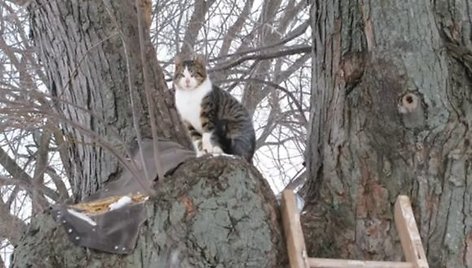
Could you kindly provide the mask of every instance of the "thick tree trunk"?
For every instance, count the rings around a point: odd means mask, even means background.
[[[406,194],[412,198],[416,218],[431,267],[472,267],[472,186],[471,135],[472,107],[471,64],[472,60],[471,31],[471,5],[467,0],[419,1],[314,1],[311,12],[314,50],[310,141],[307,157],[310,178],[305,190],[308,203],[304,217],[304,227],[310,256],[397,260],[403,258],[393,220],[393,203],[398,194]]]
[[[241,160],[222,158],[200,158],[183,164],[172,177],[161,178],[155,198],[148,200],[146,206],[147,220],[140,231],[136,249],[129,255],[123,256],[100,253],[73,245],[68,239],[61,225],[52,221],[52,217],[47,213],[35,217],[25,234],[20,238],[14,254],[13,267],[280,267],[286,265],[286,258],[275,199],[269,187],[254,167]],[[116,148],[127,146],[136,138],[130,102],[130,90],[135,103],[135,112],[138,117],[140,130],[146,138],[152,136],[147,110],[139,43],[135,1],[49,1],[37,0],[29,6],[34,38],[42,61],[48,73],[50,81],[48,87],[55,103],[56,115],[51,115],[51,119],[60,119],[69,152],[66,167],[72,179],[73,194],[78,199],[88,196],[118,174],[119,162],[107,149],[100,147],[101,138]],[[158,135],[185,144],[188,140],[173,107],[173,98],[166,86],[152,47],[146,37],[146,65],[149,70],[149,83],[155,91],[154,99],[156,111]]]
[[[279,214],[273,194],[266,182],[254,167],[241,160],[234,160],[226,158],[200,158],[183,164],[158,190],[156,199],[148,201],[146,209],[149,216],[146,224],[142,227],[136,248],[132,254],[124,256],[100,253],[75,246],[68,240],[63,227],[53,222],[52,217],[47,215],[35,221],[26,235],[15,250],[13,267],[191,267],[286,267],[287,258],[281,232]]]
[[[51,83],[47,86],[55,102],[58,115],[69,151],[68,159],[63,159],[72,180],[72,187],[75,198],[81,198],[100,188],[101,184],[116,175],[119,165],[116,157],[102,147],[96,137],[79,129],[75,123],[90,131],[120,150],[129,145],[136,136],[132,118],[131,94],[134,100],[135,112],[139,118],[139,128],[143,136],[151,137],[151,131],[143,78],[143,66],[140,53],[138,21],[134,0],[122,1],[49,1],[37,0],[30,5],[30,9],[33,38],[38,49],[39,57],[46,69]],[[146,65],[148,69],[149,84],[155,94],[154,98],[158,135],[185,144],[187,139],[173,105],[173,97],[166,85],[149,38],[145,38]],[[145,18],[141,18],[144,25]]]

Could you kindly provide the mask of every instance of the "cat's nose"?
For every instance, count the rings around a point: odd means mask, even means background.
[[[187,85],[191,84],[190,83],[190,79],[186,78],[188,79],[185,79],[186,86]]]

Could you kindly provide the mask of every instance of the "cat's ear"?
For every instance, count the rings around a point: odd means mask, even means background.
[[[175,66],[181,65],[182,63],[182,59],[180,55],[176,55],[178,56],[175,56],[174,61]]]
[[[204,56],[200,54],[198,54],[194,56],[194,61],[199,64],[203,66],[207,65],[206,64],[206,62]]]

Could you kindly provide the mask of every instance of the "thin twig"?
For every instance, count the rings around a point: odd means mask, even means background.
[[[125,36],[122,30],[115,17],[110,10],[104,0],[103,0],[104,6],[113,22],[119,33],[120,38],[122,42],[125,56],[126,63],[128,88],[130,95],[130,103],[132,111],[132,116],[133,124],[136,134],[138,146],[138,151],[142,165],[145,177],[144,181],[140,176],[136,177],[136,179],[143,189],[143,191],[153,196],[155,192],[150,186],[152,181],[147,170],[144,156],[141,133],[139,127],[139,122],[134,101],[134,96],[133,92],[135,91],[133,85],[131,78],[131,71],[129,59],[129,55],[125,38]]]
[[[153,102],[152,94],[151,89],[149,84],[148,69],[145,52],[143,32],[144,28],[142,24],[142,11],[139,5],[139,0],[135,0],[137,11],[138,27],[140,48],[141,60],[145,91],[148,107],[149,118],[151,127],[154,151],[154,159],[159,180],[161,182],[164,178],[164,174],[162,166],[159,160],[159,153],[158,142],[156,121],[155,114],[155,102]]]

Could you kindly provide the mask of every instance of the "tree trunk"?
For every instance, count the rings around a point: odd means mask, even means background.
[[[121,153],[124,147],[129,147],[137,135],[133,125],[133,110],[138,117],[139,129],[144,137],[150,137],[152,133],[148,117],[147,102],[144,87],[143,64],[148,67],[149,83],[155,91],[154,102],[157,121],[158,135],[188,145],[188,138],[180,123],[173,105],[173,97],[167,88],[149,39],[145,38],[146,62],[141,62],[138,24],[134,0],[122,1],[49,1],[37,0],[29,6],[31,17],[33,37],[39,52],[39,57],[46,68],[50,82],[47,86],[51,93],[57,113],[49,115],[51,119],[60,120],[68,149],[66,168],[71,178],[73,193],[76,200],[87,196],[102,187],[103,183],[119,175],[119,164],[116,158],[109,150],[110,146]],[[286,257],[275,198],[263,178],[253,166],[243,161],[224,158],[202,158],[183,163],[171,177],[161,180],[155,197],[146,203],[147,221],[141,229],[136,248],[130,255],[123,256],[101,253],[72,245],[60,224],[54,223],[49,213],[37,216],[31,223],[26,233],[20,238],[14,254],[13,267],[239,267],[280,267],[286,265]],[[131,105],[130,98],[134,99],[134,110]]]
[[[431,267],[472,267],[472,179],[471,146],[472,100],[471,73],[472,59],[470,2],[457,0],[429,1],[339,1],[314,1],[311,11],[314,49],[310,141],[307,154],[307,161],[310,177],[305,189],[307,205],[303,221],[309,256],[383,260],[397,260],[403,258],[393,219],[393,202],[400,193],[412,197],[415,215]]]
[[[69,152],[68,159],[63,159],[72,182],[73,195],[79,199],[97,190],[104,181],[114,178],[119,170],[118,159],[103,147],[103,141],[108,142],[122,154],[135,138],[136,134],[132,118],[133,109],[130,99],[134,99],[134,111],[138,117],[139,129],[143,136],[151,137],[151,130],[145,93],[139,41],[138,19],[134,1],[49,1],[37,0],[29,6],[34,41],[38,49],[40,59],[47,70],[50,83],[47,87],[51,93],[58,114],[55,119],[60,121]],[[167,87],[149,38],[145,38],[146,56],[149,84],[154,92],[154,102],[157,121],[158,135],[186,144],[187,138],[173,106],[173,96]],[[85,129],[81,130],[77,125]]]
[[[124,256],[100,253],[75,246],[68,240],[65,232],[61,226],[55,223],[50,215],[45,215],[33,223],[29,231],[15,250],[13,267],[191,267],[286,267],[287,258],[281,232],[279,214],[273,194],[266,182],[254,167],[241,160],[234,160],[227,158],[201,158],[184,163],[157,191],[157,199],[148,201],[146,207],[148,218],[147,223],[141,229],[136,249],[129,255]]]

